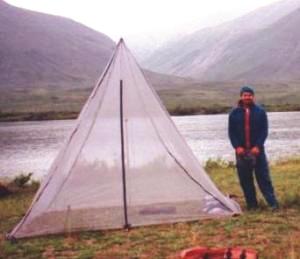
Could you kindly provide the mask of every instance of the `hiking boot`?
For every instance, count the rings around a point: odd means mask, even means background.
[[[258,206],[247,206],[247,210],[250,211],[254,211],[259,209]]]
[[[273,205],[275,206],[271,206],[271,211],[274,212],[278,212],[279,210],[279,206],[277,205]]]

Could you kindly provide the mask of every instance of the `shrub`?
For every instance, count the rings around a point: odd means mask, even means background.
[[[15,186],[20,188],[24,188],[26,184],[28,184],[31,179],[31,177],[33,173],[23,174],[23,173],[18,176],[17,176],[12,180],[14,181],[12,181]]]
[[[0,197],[3,197],[9,195],[11,193],[5,185],[0,182]]]
[[[219,158],[217,159],[208,159],[205,164],[205,169],[220,168],[234,168],[235,166],[234,162],[232,161],[222,160],[224,159]]]

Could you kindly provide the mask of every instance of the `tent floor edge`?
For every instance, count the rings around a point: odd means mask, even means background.
[[[132,229],[132,225],[130,224],[124,224],[123,228],[128,231]]]
[[[12,236],[8,233],[5,234],[5,239],[11,243],[12,244],[16,244],[18,240],[17,239],[17,238],[13,237],[15,236]]]

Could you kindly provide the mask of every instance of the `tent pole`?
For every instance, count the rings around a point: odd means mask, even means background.
[[[122,165],[122,173],[123,189],[123,193],[124,213],[124,219],[125,221],[124,228],[128,229],[130,228],[130,224],[128,223],[127,204],[127,200],[126,181],[126,175],[125,160],[124,141],[124,134],[123,115],[123,82],[124,81],[120,80],[120,119],[121,139],[121,145]]]

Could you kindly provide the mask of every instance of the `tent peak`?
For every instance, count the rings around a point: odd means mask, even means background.
[[[119,40],[118,44],[116,45],[121,45],[119,44],[124,43],[124,39],[121,37]]]

